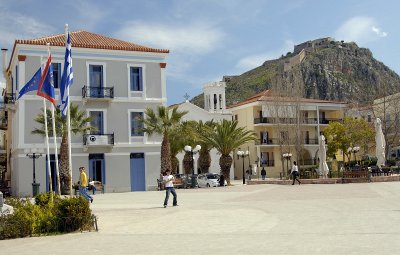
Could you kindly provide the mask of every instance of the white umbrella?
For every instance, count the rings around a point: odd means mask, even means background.
[[[378,118],[376,118],[376,123],[375,128],[376,134],[375,138],[376,144],[376,149],[377,165],[380,169],[380,167],[385,165],[385,139],[382,131],[381,120]]]
[[[323,178],[327,178],[328,172],[329,174],[329,169],[326,160],[326,151],[325,142],[325,138],[322,134],[320,137],[319,151],[319,155],[320,159],[319,166],[320,173],[322,174]]]

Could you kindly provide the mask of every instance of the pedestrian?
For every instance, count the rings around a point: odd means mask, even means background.
[[[173,206],[178,206],[177,201],[177,196],[173,183],[174,177],[175,176],[171,175],[171,171],[168,168],[165,172],[165,174],[163,177],[163,183],[165,184],[166,194],[164,202],[164,208],[166,208],[168,203],[168,200],[169,198],[171,192],[173,196]]]
[[[80,171],[79,190],[83,197],[92,203],[93,202],[93,198],[89,195],[88,196],[87,191],[88,181],[87,176],[85,172],[85,168],[84,167],[80,167],[79,170]]]
[[[294,185],[296,180],[297,180],[300,186],[301,182],[297,177],[299,176],[299,173],[296,161],[294,161],[293,164],[291,171],[292,177],[293,177],[293,181],[292,185]]]
[[[89,178],[88,186],[88,190],[92,190],[93,196],[95,193],[95,192],[97,189],[95,185],[95,180],[94,182],[92,178]]]
[[[261,171],[262,180],[265,180],[266,176],[266,169],[265,171],[264,166]]]

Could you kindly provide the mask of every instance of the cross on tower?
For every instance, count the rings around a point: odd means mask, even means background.
[[[185,98],[186,102],[190,97],[186,92],[184,96],[183,97]]]

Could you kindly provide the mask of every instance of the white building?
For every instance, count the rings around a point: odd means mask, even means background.
[[[142,191],[156,189],[160,168],[160,151],[161,137],[155,136],[149,137],[138,130],[140,126],[138,119],[147,107],[155,108],[166,103],[166,82],[165,69],[168,50],[155,49],[84,31],[71,32],[74,83],[70,89],[71,103],[77,105],[94,119],[91,124],[99,130],[87,135],[72,135],[72,155],[73,183],[78,181],[78,168],[83,165],[88,171],[89,177],[102,182],[106,192]],[[64,34],[28,40],[16,40],[8,63],[4,72],[7,84],[5,99],[8,120],[7,133],[7,165],[6,180],[10,182],[13,195],[28,196],[32,194],[32,160],[26,156],[26,150],[34,149],[38,152],[44,152],[45,145],[43,136],[30,134],[33,129],[41,126],[33,120],[43,108],[42,98],[31,92],[15,102],[15,97],[19,91],[40,67],[42,58],[47,60],[47,50],[46,43],[50,43],[51,47],[54,82],[57,98],[59,94],[59,85],[64,64],[65,44]],[[40,183],[40,193],[49,190],[49,181],[46,174],[46,158],[44,154],[36,160],[36,181]],[[55,177],[54,162],[54,155],[50,155],[52,176]],[[51,153],[55,154],[51,143]]]

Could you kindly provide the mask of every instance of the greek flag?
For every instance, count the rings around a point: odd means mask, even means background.
[[[65,55],[65,57],[64,68],[60,86],[60,105],[59,107],[61,111],[63,116],[66,116],[68,105],[69,98],[68,87],[72,85],[73,83],[73,74],[72,65],[71,46],[70,35],[68,32],[67,45]]]

